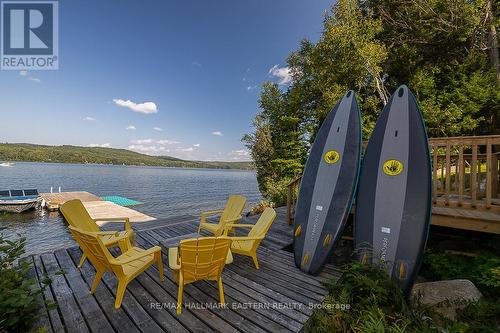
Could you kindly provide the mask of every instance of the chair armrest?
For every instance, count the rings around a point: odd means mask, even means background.
[[[176,270],[180,269],[180,264],[178,260],[178,247],[174,247],[176,248],[169,248],[168,251],[168,259],[169,267],[174,270]]]
[[[233,224],[229,223],[224,226],[225,229],[223,231],[224,236],[227,236],[230,230],[230,229],[238,227],[244,228],[248,228],[250,229],[254,227],[254,225],[250,224]]]
[[[240,236],[234,237],[228,236],[228,238],[232,241],[244,241],[259,240],[264,239],[265,236],[256,237],[252,237]]]
[[[100,221],[107,222],[123,222],[125,225],[125,230],[132,230],[129,217],[112,217],[108,218],[98,218],[94,219],[93,218],[94,222]]]
[[[202,216],[206,216],[215,215],[223,212],[223,210],[214,210],[210,211],[205,211],[201,213]]]
[[[106,236],[111,235],[119,237],[119,231],[100,231],[98,232],[85,232],[92,235],[101,236]]]
[[[252,228],[256,225],[250,224],[227,224],[226,223],[225,228],[229,229],[228,228],[236,227],[251,228]]]
[[[144,251],[126,259],[120,259],[122,260],[116,259],[115,258],[115,262],[118,264],[126,264],[134,261],[145,256],[149,255],[154,254],[157,252],[161,252],[161,247],[159,246],[154,246]]]
[[[213,210],[211,211],[206,211],[201,213],[200,225],[201,227],[201,224],[206,223],[206,219],[208,216],[215,215],[219,214],[223,212],[223,210]]]
[[[239,221],[242,217],[240,214],[239,216],[231,219],[227,219],[223,221],[226,226],[229,223]]]

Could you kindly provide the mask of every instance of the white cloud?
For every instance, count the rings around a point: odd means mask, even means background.
[[[136,103],[132,101],[128,100],[118,99],[113,99],[113,101],[116,105],[128,108],[135,112],[137,112],[147,114],[153,114],[158,112],[158,110],[157,105],[153,102]]]
[[[269,70],[268,74],[279,79],[278,83],[281,85],[285,85],[291,82],[292,81],[292,77],[291,72],[289,67],[279,67],[279,65],[275,65]]]
[[[89,143],[89,147],[94,147],[109,148],[111,147],[111,144],[110,143],[106,143],[100,144],[91,143],[90,145]]]
[[[29,74],[27,70],[21,70],[19,73],[20,76],[27,77],[28,80],[38,83],[41,83],[41,81],[40,79],[35,77],[29,76],[27,75]]]
[[[250,153],[249,151],[245,149],[240,149],[242,150],[234,150],[227,154],[233,160],[250,160]]]
[[[153,130],[158,131],[163,131],[163,129],[159,127],[154,127]]]
[[[92,117],[88,116],[86,117],[84,117],[83,120],[86,121],[96,121],[96,119]]]
[[[200,144],[194,144],[193,147],[198,148],[200,147]]]
[[[151,139],[138,139],[136,140],[131,140],[130,143],[134,145],[138,145],[149,144],[153,142],[153,140]]]
[[[172,145],[181,143],[177,141],[164,139],[160,140],[154,140],[150,138],[145,139],[139,139],[131,140],[130,143],[129,149],[144,152],[156,152],[166,150],[164,146],[168,145]]]
[[[132,144],[128,146],[128,149],[131,150],[135,151],[139,153],[151,155],[162,155],[166,154],[170,152],[170,149],[167,149],[166,147],[153,144]]]
[[[194,61],[191,63],[194,67],[195,66],[201,69],[203,67],[201,63],[196,61]]]
[[[131,150],[142,153],[152,155],[158,155],[168,153],[170,152],[170,150],[163,146],[152,145],[142,144],[132,144],[128,146],[128,149]]]
[[[176,151],[185,152],[191,152],[195,150],[195,148],[193,147],[190,147],[186,148],[177,148]]]
[[[125,128],[127,130],[136,130],[136,127],[134,125],[130,125]]]
[[[180,143],[180,142],[172,140],[162,139],[164,140],[160,140],[156,141],[157,144],[162,145],[171,145]]]
[[[210,133],[213,135],[216,136],[223,136],[223,133],[219,131],[214,131]]]

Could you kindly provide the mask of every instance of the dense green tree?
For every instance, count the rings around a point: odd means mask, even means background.
[[[302,119],[295,109],[288,106],[285,96],[276,84],[267,81],[263,86],[259,102],[261,111],[256,117],[253,124],[256,132],[244,136],[243,140],[251,152],[257,168],[257,176],[260,190],[265,193],[276,203],[282,204],[286,197],[286,184],[301,174],[307,151],[301,137],[302,133],[300,126]]]
[[[383,69],[387,77],[387,86],[392,90],[402,83],[407,83],[417,96],[429,131],[431,136],[445,136],[500,133],[499,106],[500,102],[495,69],[495,62],[491,60],[490,50],[493,46],[489,37],[492,23],[495,31],[494,16],[490,1],[482,0],[469,1],[461,0],[369,0],[366,4],[382,22],[383,28],[378,37],[387,47],[388,57]]]
[[[443,136],[493,134],[500,134],[500,105],[497,28],[499,3],[486,0],[338,0],[324,19],[324,29],[317,43],[302,39],[299,48],[287,60],[293,79],[292,83],[281,91],[276,84],[265,82],[261,91],[260,112],[254,122],[255,133],[245,136],[244,140],[256,163],[259,184],[263,194],[283,203],[286,183],[301,171],[308,150],[322,121],[337,101],[351,88],[356,91],[362,113],[364,140],[368,138],[379,114],[392,92],[401,84],[407,84],[417,96],[430,136]]]

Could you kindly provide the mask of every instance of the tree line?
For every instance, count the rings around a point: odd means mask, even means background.
[[[286,184],[302,173],[308,151],[323,120],[338,100],[350,89],[356,90],[363,120],[363,137],[368,138],[383,107],[394,90],[401,84],[407,84],[417,97],[430,137],[470,135],[500,134],[500,72],[497,35],[499,3],[488,0],[338,0],[323,20],[323,30],[318,41],[314,43],[307,39],[301,40],[298,49],[290,54],[287,61],[293,80],[291,84],[284,87],[272,82],[265,82],[262,87],[259,102],[260,110],[253,120],[253,132],[244,136],[242,140],[250,151],[255,162],[260,190],[266,196],[277,203],[284,203],[286,196]]]

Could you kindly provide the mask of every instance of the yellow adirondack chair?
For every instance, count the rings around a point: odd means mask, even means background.
[[[220,236],[224,233],[225,229],[225,225],[230,223],[233,224],[237,223],[241,219],[241,215],[246,203],[246,197],[239,195],[230,195],[225,207],[223,210],[218,210],[202,212],[201,219],[198,231],[199,232],[202,230],[206,230],[210,232],[215,236]],[[221,214],[218,224],[206,222],[206,217],[217,214]],[[231,232],[234,230],[228,230]]]
[[[127,285],[137,276],[143,272],[156,262],[161,281],[164,281],[164,276],[161,249],[158,245],[146,250],[131,245],[129,238],[122,238],[119,245],[123,253],[116,258],[112,256],[104,242],[102,232],[86,232],[70,225],[69,229],[81,247],[96,269],[96,275],[91,288],[91,293],[94,293],[105,272],[108,271],[114,273],[118,281],[115,304],[116,309],[120,308]]]
[[[251,224],[230,224],[226,225],[227,231],[231,228],[251,228],[247,236],[233,237],[229,237],[232,241],[231,246],[231,252],[252,257],[254,264],[258,270],[259,266],[257,258],[257,250],[260,244],[276,217],[275,209],[267,207],[263,212],[255,225]]]
[[[233,259],[229,248],[232,241],[226,237],[202,237],[200,238],[190,239],[181,241],[179,248],[170,248],[168,254],[169,266],[174,272],[174,279],[178,284],[178,295],[177,314],[180,315],[182,310],[182,305],[183,289],[185,285],[200,280],[213,280],[218,282],[219,295],[221,304],[225,303],[223,287],[221,274],[226,263],[231,263]]]
[[[68,223],[72,226],[87,232],[100,232],[102,242],[108,247],[114,247],[119,245],[119,242],[126,238],[128,238],[132,244],[135,244],[135,236],[130,224],[129,218],[106,218],[92,219],[84,206],[80,200],[75,199],[66,202],[61,206],[60,210]],[[114,231],[102,232],[96,222],[99,221],[124,222],[124,231],[118,232]],[[86,255],[84,251],[78,266],[80,268],[86,260]]]

